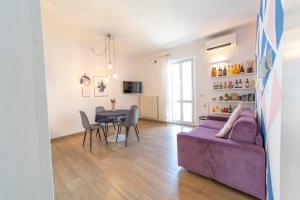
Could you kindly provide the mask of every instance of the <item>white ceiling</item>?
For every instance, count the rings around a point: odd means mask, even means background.
[[[133,56],[138,57],[150,54],[168,48],[201,38],[228,29],[248,23],[256,20],[256,13],[258,1],[252,0],[245,0],[241,1],[233,0],[42,0],[42,6],[43,20],[45,28],[52,25],[58,28],[68,30],[81,37],[95,42],[103,39],[105,34],[110,33],[115,37],[118,49],[118,51],[122,51]]]

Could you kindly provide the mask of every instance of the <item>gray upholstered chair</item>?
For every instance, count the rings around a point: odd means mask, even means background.
[[[122,127],[125,127],[126,130],[125,135],[125,145],[127,148],[127,144],[129,132],[131,126],[133,126],[135,128],[135,132],[138,139],[139,141],[139,131],[137,127],[138,119],[138,109],[134,108],[135,109],[130,109],[126,117],[126,120],[124,122],[120,122],[117,124],[118,126],[116,139],[116,143],[118,141],[118,137],[121,131]]]
[[[138,106],[136,105],[131,105],[130,110],[133,109],[138,109]],[[127,117],[121,117],[120,116],[119,121],[124,122],[125,122],[126,118]]]
[[[96,113],[100,112],[104,112],[105,110],[106,109],[102,106],[98,106],[97,108],[96,106]]]
[[[101,123],[103,123],[107,132],[108,132],[108,124],[111,123],[113,124],[114,130],[115,128],[115,124],[117,120],[114,118],[108,117],[106,118],[102,118],[100,122]],[[102,106],[98,106],[98,108],[97,106],[95,110],[97,114],[99,112],[104,112],[105,110],[106,109]]]
[[[133,105],[129,108],[132,109],[138,109],[138,106],[137,105]]]
[[[106,132],[104,128],[105,127],[100,124],[90,124],[90,123],[87,116],[85,112],[81,111],[80,110],[80,114],[82,122],[82,126],[84,127],[85,131],[83,142],[83,146],[84,146],[87,132],[90,131],[90,152],[92,149],[92,131],[95,130],[96,130],[96,136],[99,135],[99,138],[101,142],[101,138],[99,129],[102,129],[104,134],[106,144],[108,144],[107,140],[107,136]]]

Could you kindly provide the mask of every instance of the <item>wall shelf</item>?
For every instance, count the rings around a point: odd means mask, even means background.
[[[228,116],[232,114],[233,113],[229,113],[217,112],[211,112],[211,114],[220,115],[224,115]]]
[[[213,101],[211,102],[220,103],[240,103],[241,102],[251,104],[255,104],[255,102],[253,101]]]
[[[243,74],[229,75],[225,76],[221,76],[211,77],[211,79],[215,79],[230,78],[238,77],[247,76],[253,76],[257,74],[253,73],[245,73]]]
[[[212,89],[212,91],[244,91],[253,90],[257,90],[254,88],[232,88],[230,89]]]

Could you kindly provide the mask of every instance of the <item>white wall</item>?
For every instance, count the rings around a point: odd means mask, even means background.
[[[26,1],[20,0],[13,1],[9,0],[0,0],[0,22],[2,27],[0,41],[0,97],[1,101],[0,106],[0,123],[1,129],[0,152],[1,163],[0,166],[0,199],[25,200],[49,200],[53,199],[52,175],[49,135],[47,119],[47,104],[43,55],[40,7],[38,0],[30,0]]]
[[[160,100],[159,119],[165,121],[165,111],[162,106],[166,93],[162,89],[165,82],[162,72],[163,67],[162,66],[163,60],[158,57],[160,56],[170,54],[173,60],[191,57],[195,57],[195,101],[196,106],[195,119],[202,114],[207,113],[207,108],[204,108],[204,104],[210,101],[212,94],[210,83],[210,70],[211,62],[215,61],[219,59],[226,60],[230,63],[240,63],[250,59],[254,59],[255,55],[256,25],[253,23],[231,31],[237,33],[237,47],[233,48],[229,48],[208,53],[204,50],[204,44],[205,40],[202,40],[189,43],[176,47],[170,49],[152,56],[147,57],[139,60],[139,64],[140,68],[139,73],[139,79],[144,83],[144,95],[150,95],[159,96]],[[158,60],[157,65],[152,61]]]
[[[107,72],[104,56],[100,57],[95,56],[90,49],[96,47],[99,52],[103,51],[104,44],[97,44],[80,37],[75,33],[83,30],[74,30],[73,32],[68,30],[68,24],[62,24],[58,21],[52,22],[52,16],[45,12],[48,10],[43,10],[43,20],[44,36],[45,56],[47,83],[48,104],[49,116],[49,122],[51,137],[54,138],[83,131],[79,111],[82,110],[86,112],[91,122],[94,122],[95,114],[95,107],[101,105],[106,107],[106,109],[110,109],[110,99],[115,98],[117,101],[116,108],[128,108],[133,104],[138,104],[138,95],[123,94],[122,89],[122,81],[138,79],[138,69],[136,64],[133,59],[121,55],[117,53],[117,70],[118,78],[113,80],[111,76],[108,85],[108,97],[94,97],[94,93],[93,82],[91,85],[91,97],[87,98],[81,96],[81,86],[78,79],[85,73],[92,78],[94,75],[99,76],[105,76]]]
[[[286,10],[286,17],[285,21],[286,25],[285,36],[285,43],[283,79],[283,84],[282,120],[281,150],[281,199],[288,200],[300,199],[299,186],[300,175],[299,171],[300,165],[300,158],[298,154],[300,150],[299,144],[300,144],[299,124],[300,108],[299,101],[300,97],[299,90],[300,58],[300,24],[299,19],[300,15],[299,13],[300,5],[297,7],[293,6],[291,10],[290,9]]]

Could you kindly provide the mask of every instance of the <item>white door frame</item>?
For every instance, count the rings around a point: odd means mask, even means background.
[[[181,117],[180,115],[181,120],[173,120],[173,108],[172,111],[172,122],[176,124],[178,124],[192,126],[194,125],[195,117],[195,102],[194,81],[195,63],[195,58],[193,57],[189,57],[187,58],[172,60],[170,63],[172,68],[173,63],[174,64],[179,64],[180,68],[180,100],[175,102],[181,103],[180,104],[181,108],[180,109]],[[187,62],[187,61],[191,61],[192,65],[192,70],[191,68],[192,76],[191,74],[192,82],[192,100],[183,100],[183,93],[182,84],[183,86],[182,77],[182,63]],[[189,122],[183,121],[183,103],[191,103],[192,105],[192,122]],[[172,98],[172,109],[173,107],[173,102],[174,104],[173,96]],[[173,77],[172,80],[173,82]],[[172,72],[172,69],[171,70]]]

